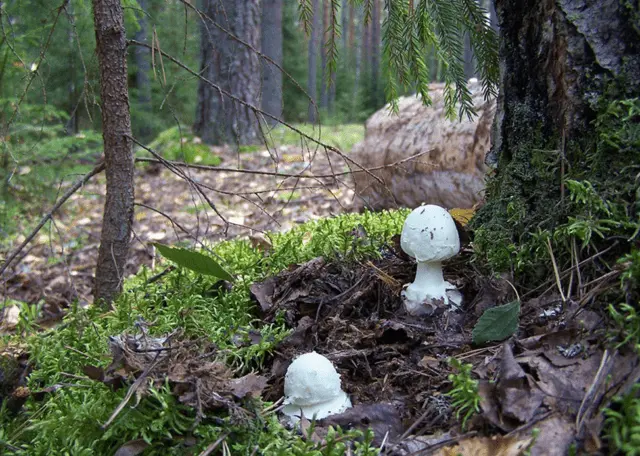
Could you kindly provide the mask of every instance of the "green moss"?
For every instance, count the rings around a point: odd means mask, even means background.
[[[197,275],[187,270],[174,270],[157,282],[146,283],[152,271],[145,269],[126,282],[124,291],[111,312],[103,313],[97,308],[73,308],[60,326],[50,331],[29,336],[26,341],[34,368],[27,382],[33,392],[55,385],[64,385],[41,401],[30,398],[17,418],[10,416],[6,410],[0,410],[0,440],[25,450],[21,454],[38,455],[79,454],[110,454],[127,441],[143,438],[150,446],[144,454],[155,455],[185,454],[188,450],[197,454],[223,435],[233,454],[250,454],[257,445],[263,455],[344,454],[344,445],[338,442],[363,436],[355,431],[346,434],[336,430],[331,444],[321,448],[312,442],[304,441],[282,427],[273,414],[265,416],[258,412],[257,418],[239,423],[237,419],[223,413],[213,414],[198,422],[193,410],[180,405],[165,387],[153,390],[136,405],[134,399],[106,430],[101,428],[126,394],[126,388],[115,392],[100,383],[84,379],[83,366],[90,364],[105,367],[111,362],[107,337],[127,331],[133,331],[141,318],[150,324],[150,335],[158,335],[181,329],[186,337],[207,339],[216,345],[223,359],[240,374],[259,369],[288,332],[283,323],[265,324],[257,318],[256,308],[249,296],[250,285],[295,264],[320,256],[348,261],[379,255],[379,248],[401,229],[408,211],[348,214],[336,218],[310,222],[283,234],[271,234],[273,251],[267,256],[244,241],[222,242],[211,247],[224,261],[223,266],[238,277],[231,292],[222,292],[215,286],[215,278]],[[260,343],[239,348],[235,343],[237,335],[254,330],[262,335]],[[360,224],[366,228],[370,243],[355,244],[351,231]],[[249,401],[243,407],[260,412],[266,404]],[[364,439],[358,454],[374,454]],[[185,449],[185,438],[195,436],[195,448]]]
[[[510,155],[501,157],[498,174],[487,181],[487,203],[472,220],[477,261],[495,272],[513,270],[518,277],[525,277],[529,285],[549,277],[551,266],[547,243],[551,241],[556,259],[561,266],[569,265],[574,241],[578,241],[581,249],[587,252],[597,250],[599,243],[613,234],[632,237],[638,226],[639,193],[636,177],[640,168],[640,102],[637,98],[610,102],[602,105],[590,133],[579,140],[567,141],[565,155],[573,160],[564,159],[551,140],[543,141],[542,127],[530,128],[514,125],[512,142],[516,144],[509,148]]]

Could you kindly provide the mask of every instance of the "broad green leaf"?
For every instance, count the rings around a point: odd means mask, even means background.
[[[505,339],[515,333],[518,327],[520,310],[520,302],[517,300],[508,304],[487,309],[480,318],[473,329],[472,335],[474,344],[482,344],[491,341],[500,341]]]
[[[152,243],[164,257],[174,262],[179,266],[189,269],[197,273],[217,277],[229,281],[233,281],[233,276],[225,270],[220,264],[210,257],[195,251],[182,248],[175,248],[159,243]]]

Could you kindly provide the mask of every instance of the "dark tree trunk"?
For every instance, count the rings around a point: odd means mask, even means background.
[[[318,46],[321,24],[321,13],[320,9],[321,5],[321,0],[312,0],[313,16],[308,46],[308,82],[307,86],[308,90],[308,94],[315,103],[317,99],[317,60]],[[317,121],[316,106],[312,103],[309,103],[308,119],[311,124]]]
[[[207,17],[201,24],[201,67],[203,76],[234,96],[252,106],[259,107],[261,78],[259,58],[256,53],[239,43],[215,25],[217,23],[228,32],[256,49],[260,49],[261,41],[261,0],[204,0],[204,11]],[[259,127],[258,118],[251,108],[220,93],[204,81],[200,81],[194,130],[206,144],[218,145],[229,143],[236,143],[240,145],[253,144],[259,140]]]
[[[152,109],[151,104],[151,83],[149,75],[151,65],[150,60],[151,54],[148,48],[141,46],[134,46],[133,48],[136,71],[137,107],[141,115],[139,125],[134,125],[136,135],[144,141],[148,140],[152,132],[148,123],[144,121],[144,116],[151,113]],[[148,43],[148,35],[147,16],[144,12],[147,6],[147,0],[139,0],[138,4],[142,12],[136,12],[139,29],[135,34],[135,40],[144,43]]]
[[[270,57],[271,59],[282,67],[283,63],[283,26],[282,22],[283,16],[283,0],[263,0],[262,15],[262,53]],[[282,95],[283,79],[282,72],[275,66],[267,61],[263,61],[262,84],[262,109],[266,112],[278,118],[282,117],[283,101]],[[278,122],[268,118],[266,120],[268,125],[273,126]]]
[[[329,0],[321,0],[323,4],[322,39],[320,46],[321,60],[321,69],[322,73],[320,91],[320,107],[325,110],[328,110],[329,101],[328,78],[328,74],[329,70],[327,66],[327,61],[328,55],[326,46],[331,32],[329,31],[330,19],[330,10],[331,6]]]
[[[502,245],[521,240],[539,228],[550,228],[566,219],[564,182],[568,172],[595,182],[602,179],[586,160],[587,154],[593,154],[597,140],[592,123],[602,103],[612,96],[630,98],[640,96],[640,36],[632,14],[622,2],[615,0],[588,2],[581,0],[496,0],[496,9],[500,34],[500,93],[494,125],[493,146],[486,163],[497,167],[496,174],[487,185],[487,203],[478,214],[476,223],[482,227],[485,244]],[[514,212],[524,214],[518,219],[513,217]]]
[[[465,34],[464,45],[464,68],[465,78],[469,79],[476,76],[475,65],[476,65],[475,58],[471,44],[469,36]]]
[[[371,52],[371,33],[372,25],[371,20],[368,24],[364,24],[364,14],[363,16],[362,35],[362,39],[361,48],[362,54],[361,61],[362,69],[366,74],[371,70],[370,66]]]
[[[379,77],[381,42],[381,7],[380,0],[373,0],[372,16],[371,20],[372,24],[371,35],[371,49],[370,47],[372,88],[374,96],[375,108],[378,109],[383,104],[382,102],[384,98],[380,88],[380,77]]]
[[[361,80],[361,76],[362,72],[361,69],[362,53],[359,51],[362,46],[363,11],[362,5],[358,5],[352,25],[353,34],[352,43],[350,47],[354,54],[355,66],[355,70],[353,90],[351,109],[352,118],[355,117],[356,111],[359,106],[359,95]]]
[[[341,23],[342,43],[343,55],[346,56],[347,54],[347,37],[348,33],[347,32],[349,28],[349,17],[348,0],[342,0],[341,5]]]
[[[121,292],[124,276],[124,268],[128,253],[134,209],[134,159],[131,142],[127,137],[131,132],[127,79],[126,50],[126,37],[124,25],[123,9],[119,0],[92,0],[101,85],[101,102],[104,149],[106,172],[106,195],[98,260],[95,275],[94,300],[106,306],[110,305],[117,295]]]
[[[69,28],[67,32],[67,38],[69,49],[69,83],[68,87],[69,105],[69,111],[70,115],[65,127],[67,135],[75,135],[78,131],[77,89],[76,84],[76,55],[74,43],[75,42],[74,29],[72,24],[69,24]],[[70,3],[67,8],[70,16],[73,16],[73,7]]]

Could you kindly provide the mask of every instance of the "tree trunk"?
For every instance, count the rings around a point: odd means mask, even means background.
[[[362,53],[359,51],[362,46],[363,11],[362,5],[358,5],[356,10],[354,24],[352,24],[352,28],[354,36],[350,48],[354,54],[355,60],[355,70],[351,108],[351,117],[354,118],[359,107],[359,95],[361,80],[361,67]]]
[[[566,220],[567,214],[564,184],[567,174],[595,182],[604,182],[620,170],[603,168],[597,171],[587,158],[595,153],[597,140],[592,123],[597,113],[613,94],[618,98],[631,98],[640,96],[640,36],[632,15],[620,1],[612,0],[585,3],[581,0],[496,0],[496,9],[500,34],[500,93],[494,127],[492,149],[486,160],[489,165],[496,166],[495,176],[487,184],[487,202],[476,218],[475,224],[481,228],[480,237],[476,236],[476,244],[494,250],[504,246],[506,256],[509,243],[527,240],[533,230],[548,229]],[[600,157],[607,163],[613,163],[614,157]]]
[[[321,23],[321,16],[320,12],[321,0],[312,0],[313,17],[311,27],[311,31],[308,46],[308,94],[315,104],[317,98],[317,57]],[[309,103],[308,117],[309,123],[315,123],[317,119],[316,107],[313,103]]]
[[[117,295],[121,292],[124,276],[124,267],[127,259],[134,209],[134,158],[130,140],[125,136],[131,134],[131,127],[127,81],[126,48],[126,37],[124,25],[123,9],[119,0],[92,0],[101,85],[101,103],[106,174],[106,195],[98,260],[95,275],[94,300],[106,306],[110,305]]]
[[[380,13],[381,9],[380,0],[373,0],[372,16],[371,43],[370,53],[371,61],[371,72],[373,96],[376,110],[383,104],[384,97],[380,88],[380,77],[379,77],[381,41],[381,17]]]
[[[259,108],[261,77],[259,57],[252,51],[215,26],[216,23],[233,35],[256,49],[261,47],[261,0],[204,0],[203,9],[207,17],[201,24],[201,67],[203,76],[242,101]],[[199,82],[195,130],[205,143],[215,145],[234,143],[239,145],[254,144],[259,140],[259,126],[257,117],[253,110],[221,93],[203,81]]]
[[[323,30],[320,53],[321,53],[321,69],[322,73],[320,91],[320,107],[325,110],[328,110],[329,102],[328,72],[327,61],[328,56],[326,47],[331,33],[329,30],[330,22],[330,0],[322,0],[323,6],[323,15],[322,30]]]
[[[469,36],[465,34],[464,45],[464,70],[465,76],[467,80],[476,76],[475,67],[475,58],[471,44]]]
[[[363,30],[361,47],[362,53],[361,62],[362,68],[360,69],[367,73],[370,71],[371,45],[371,35],[372,23],[370,22],[366,24],[364,22],[364,16],[363,19],[362,31]]]
[[[142,117],[150,114],[152,110],[151,103],[151,83],[149,75],[151,65],[150,60],[151,54],[149,49],[141,46],[134,46],[133,48],[136,71],[137,107]],[[139,29],[135,34],[135,40],[144,43],[148,43],[148,37],[147,16],[144,12],[147,7],[147,0],[139,0],[138,4],[141,10],[136,13]],[[135,125],[135,133],[141,140],[145,141],[149,139],[152,132],[147,121],[141,121],[139,125]]]
[[[263,0],[262,17],[262,53],[266,55],[282,67],[283,63],[283,0]],[[282,118],[283,100],[282,96],[283,86],[283,76],[281,71],[275,66],[267,61],[263,61],[262,84],[262,110],[278,118]],[[268,126],[274,126],[278,122],[268,118],[266,119]]]
[[[341,18],[342,48],[342,52],[343,56],[347,56],[347,37],[348,33],[347,32],[349,28],[349,17],[348,0],[342,0],[341,5]]]

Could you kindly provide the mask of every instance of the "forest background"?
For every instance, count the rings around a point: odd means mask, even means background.
[[[62,183],[90,170],[102,153],[101,120],[99,105],[99,71],[91,3],[83,0],[66,1],[56,5],[48,1],[25,1],[13,0],[2,4],[0,51],[0,126],[2,133],[0,156],[0,248],[6,252],[16,232],[23,232],[49,207]],[[381,29],[386,18],[382,0],[353,5],[341,2],[337,27],[331,24],[331,0],[309,2],[317,15],[308,31],[300,20],[299,1],[268,0],[262,4],[261,51],[283,68],[283,73],[263,61],[261,68],[263,77],[259,88],[263,109],[290,123],[319,122],[326,125],[361,124],[386,102]],[[126,0],[124,6],[127,38],[150,46],[128,45],[128,72],[133,136],[146,143],[189,132],[196,121],[198,105],[198,78],[160,56],[164,52],[196,71],[203,67],[203,28],[196,8],[190,8],[186,2],[157,2]],[[203,148],[204,153],[182,150],[166,157],[217,164],[217,158]],[[443,80],[443,69],[431,48],[425,56],[432,81]],[[465,77],[475,77],[473,52],[467,38],[465,45]],[[250,145],[241,145],[241,151],[257,150]],[[318,109],[313,108],[305,91],[315,100]],[[205,142],[216,143],[215,139],[205,138]],[[333,38],[336,29],[341,33]]]

